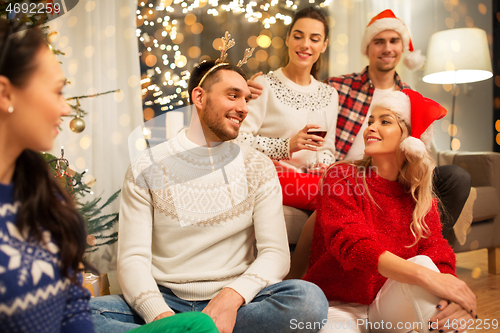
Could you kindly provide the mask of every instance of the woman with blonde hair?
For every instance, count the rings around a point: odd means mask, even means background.
[[[473,323],[476,316],[476,295],[455,275],[455,255],[442,235],[437,203],[432,190],[432,176],[433,164],[426,147],[431,141],[432,123],[446,115],[446,110],[438,104],[414,91],[406,89],[401,92],[391,92],[374,105],[364,134],[365,158],[351,163],[338,162],[329,168],[322,179],[308,270],[304,279],[317,284],[326,295],[330,305],[328,320],[322,332],[380,332],[443,331],[461,332]]]

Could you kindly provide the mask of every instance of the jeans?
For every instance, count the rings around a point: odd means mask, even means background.
[[[234,329],[235,333],[246,332],[270,333],[285,332],[317,332],[326,319],[328,310],[328,303],[321,289],[314,284],[300,280],[287,280],[269,286],[261,290],[250,303],[239,308]],[[144,324],[144,320],[134,311],[130,307],[121,295],[109,295],[90,299],[90,305],[96,333],[103,332],[110,333],[125,332]],[[195,311],[202,311],[207,305],[210,300],[196,301],[185,301],[174,295],[172,291],[167,288],[159,286],[160,291],[169,307],[176,313],[181,313]]]
[[[439,205],[442,227],[442,233],[445,239],[448,239],[452,233],[453,227],[458,219],[468,197],[471,189],[471,176],[466,170],[456,165],[445,165],[434,168],[433,179],[434,190],[443,205]]]

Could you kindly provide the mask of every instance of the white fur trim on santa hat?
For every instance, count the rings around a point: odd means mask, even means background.
[[[403,121],[409,126],[411,126],[411,102],[409,97],[404,93],[400,91],[395,91],[389,93],[381,98],[379,100],[372,104],[371,109],[374,110],[377,108],[382,108],[387,109],[397,114],[402,117]]]
[[[400,146],[401,150],[405,152],[405,154],[415,156],[419,158],[422,158],[427,151],[425,144],[420,140],[414,137],[410,136],[409,136],[401,142]]]
[[[361,51],[363,55],[367,55],[367,49],[368,45],[377,34],[383,31],[389,30],[393,30],[399,33],[402,39],[404,50],[408,50],[409,46],[410,35],[408,30],[404,23],[400,19],[394,18],[383,18],[377,20],[373,23],[367,26],[365,29],[363,37],[361,44]]]
[[[405,66],[409,69],[413,71],[422,68],[425,62],[426,58],[423,54],[422,56],[421,50],[414,50],[414,51],[410,53],[404,58],[403,62]]]
[[[421,134],[420,140],[424,143],[428,151],[430,151],[431,147],[432,140],[434,136],[434,124],[431,124],[425,131],[425,132]]]

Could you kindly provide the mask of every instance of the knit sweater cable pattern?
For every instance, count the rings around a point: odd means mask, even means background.
[[[16,219],[21,204],[14,200],[13,192],[14,188],[13,184],[7,185],[0,184],[0,332],[58,332],[85,333],[94,332],[89,307],[90,292],[82,287],[82,275],[78,276],[80,284],[76,285],[60,275],[59,249],[52,239],[50,233],[46,231],[44,235],[44,245],[31,238],[28,232],[21,232],[16,225]]]
[[[282,206],[281,188],[272,162],[265,155],[253,149],[226,142],[210,149],[197,146],[187,139],[186,131],[181,131],[178,136],[153,148],[133,162],[127,172],[122,191],[120,214],[118,249],[118,276],[125,299],[147,322],[151,322],[156,316],[170,309],[159,292],[158,285],[169,288],[180,298],[191,301],[212,299],[223,287],[229,287],[237,291],[248,303],[264,287],[281,281],[289,269],[289,252]]]
[[[263,85],[262,95],[248,103],[249,114],[241,124],[240,133],[237,142],[244,145],[249,145],[284,165],[297,169],[308,166],[315,158],[315,152],[303,150],[290,154],[290,139],[306,126],[308,112],[322,110],[326,111],[328,128],[323,147],[319,151],[320,162],[331,165],[335,160],[335,135],[338,105],[338,95],[335,89],[316,80],[311,75],[311,84],[307,86],[301,86],[288,79],[281,69],[256,78],[255,81]]]
[[[384,252],[388,251],[404,259],[408,259],[417,255],[425,255],[431,258],[442,273],[455,274],[455,257],[453,251],[441,234],[441,227],[437,205],[433,205],[425,220],[430,230],[428,238],[422,238],[414,247],[407,247],[415,241],[410,229],[415,202],[410,194],[405,191],[400,183],[390,181],[378,176],[371,168],[366,171],[366,183],[375,203],[367,195],[359,170],[352,166],[341,164],[330,169],[324,179],[322,193],[318,198],[318,208],[308,271],[304,279],[317,284],[324,292],[328,300],[364,304],[371,304],[380,289],[387,279],[378,273],[377,268],[379,256]]]

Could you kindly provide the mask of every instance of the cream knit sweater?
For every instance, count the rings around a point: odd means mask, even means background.
[[[246,303],[250,302],[260,290],[267,286],[281,281],[289,269],[289,249],[282,207],[281,188],[273,165],[269,158],[253,149],[242,147],[230,142],[225,142],[211,149],[197,146],[187,139],[185,129],[176,137],[147,151],[132,163],[127,172],[122,191],[119,226],[118,253],[118,277],[126,302],[149,323],[158,315],[170,309],[159,292],[157,284],[169,288],[179,297],[186,300],[211,300],[223,287],[230,287],[243,296]]]
[[[289,140],[307,125],[308,113],[321,110],[326,111],[328,129],[323,147],[319,149],[319,158],[321,162],[329,165],[334,162],[336,129],[338,110],[338,93],[334,88],[316,80],[311,75],[311,83],[307,86],[301,86],[286,77],[281,68],[265,75],[257,77],[255,81],[263,85],[262,95],[248,103],[249,112],[246,118],[241,124],[240,133],[236,141],[242,145],[249,145],[285,166],[299,171],[315,162],[315,151],[303,150],[290,154]]]

